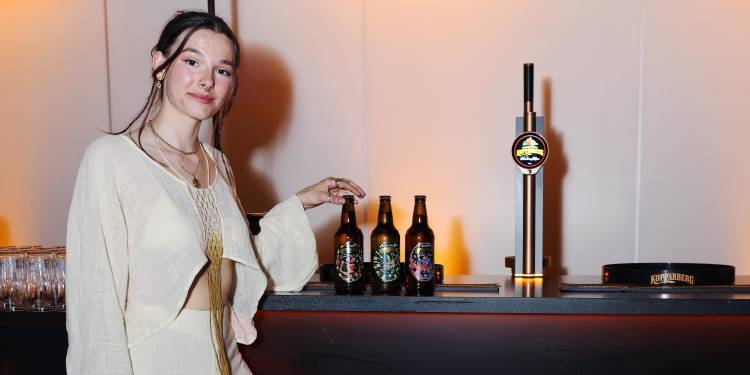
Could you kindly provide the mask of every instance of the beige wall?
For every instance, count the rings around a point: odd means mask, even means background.
[[[750,138],[750,129],[746,112],[750,104],[750,77],[747,63],[750,59],[750,46],[747,41],[750,30],[750,1],[652,1],[646,6],[644,76],[640,229],[639,248],[641,261],[663,261],[667,259],[686,259],[705,262],[718,262],[736,264],[740,273],[750,273],[750,219],[746,215],[750,209],[750,172],[743,159],[747,157],[744,141]]]
[[[552,152],[545,174],[545,246],[559,267],[570,274],[597,274],[602,263],[657,260],[719,262],[736,264],[739,273],[750,273],[745,213],[750,201],[745,195],[750,176],[739,160],[743,153],[739,141],[747,135],[741,110],[750,105],[749,80],[744,71],[750,50],[744,39],[750,32],[750,5],[743,1],[430,1],[362,0],[252,1],[218,0],[217,12],[232,22],[242,42],[241,88],[226,130],[225,147],[239,175],[241,197],[249,210],[262,210],[309,183],[328,175],[347,176],[364,184],[370,195],[357,214],[367,238],[375,220],[378,194],[393,195],[397,226],[403,235],[409,226],[413,194],[427,194],[430,223],[436,234],[438,263],[445,263],[447,273],[503,274],[502,258],[513,253],[514,167],[507,153],[513,138],[513,118],[522,112],[521,67],[524,62],[536,62],[536,112],[547,117]],[[21,92],[38,102],[34,105],[16,95],[2,104],[2,153],[5,176],[22,183],[0,184],[0,242],[61,242],[75,163],[96,129],[108,126],[106,53],[108,45],[113,129],[120,129],[141,106],[148,86],[149,51],[166,19],[178,7],[203,7],[205,1],[138,2],[103,2],[80,1],[71,6],[28,6],[16,1],[2,3],[0,17],[23,13],[52,26],[49,36],[34,30],[23,44],[7,35],[12,23],[0,22],[2,46],[15,42],[20,49],[42,44],[48,49],[29,53],[47,56],[61,45],[49,41],[64,34],[65,62],[80,60],[95,67],[60,75],[47,60],[32,61],[36,74],[53,77],[38,81],[47,90],[24,88],[22,75],[9,75]],[[337,225],[339,210],[329,206],[310,211],[323,263],[331,261],[331,237]],[[89,109],[71,105],[50,125],[48,111],[35,109],[74,100],[63,90],[72,85],[82,87]],[[41,132],[60,135],[53,140],[68,147],[51,163],[40,162],[46,155],[35,141]],[[80,20],[67,26],[49,17],[68,11]],[[23,55],[0,60],[4,70],[30,58]],[[60,187],[40,189],[43,180]],[[101,36],[107,25],[108,43]]]
[[[104,7],[102,1],[33,1],[8,0],[0,2],[0,70],[3,75],[0,98],[0,155],[2,174],[0,185],[0,244],[35,244],[56,245],[64,243],[66,219],[78,165],[87,144],[101,134],[96,129],[108,129],[108,118],[106,48]]]

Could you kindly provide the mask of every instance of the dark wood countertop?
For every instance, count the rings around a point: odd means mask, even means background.
[[[446,276],[446,284],[499,284],[498,290],[481,292],[465,291],[439,290],[430,296],[373,296],[369,291],[361,295],[336,295],[332,287],[317,284],[300,292],[269,292],[260,303],[259,310],[270,311],[316,311],[466,313],[537,314],[643,314],[670,315],[750,315],[750,293],[678,292],[659,290],[647,292],[563,292],[560,288],[561,283],[590,284],[601,282],[599,276],[565,276],[561,278],[545,278],[542,282],[522,283],[505,276]],[[750,276],[737,277],[736,285],[750,284]]]

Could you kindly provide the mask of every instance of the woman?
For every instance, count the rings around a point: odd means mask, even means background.
[[[252,321],[259,299],[268,286],[276,290],[300,290],[317,268],[316,243],[304,210],[325,203],[344,204],[343,194],[365,195],[361,187],[346,179],[328,178],[297,193],[273,208],[261,221],[261,234],[251,238],[236,192],[232,172],[220,148],[222,122],[231,105],[236,90],[239,49],[236,39],[223,19],[200,12],[181,12],[168,22],[152,52],[153,82],[147,104],[124,131],[101,138],[89,145],[80,167],[68,221],[67,252],[67,326],[69,338],[67,369],[70,374],[247,374],[251,372],[239,354],[236,343],[250,344],[256,336]],[[201,121],[210,118],[214,121],[214,147],[197,140]]]

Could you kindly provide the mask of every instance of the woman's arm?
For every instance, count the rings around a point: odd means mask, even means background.
[[[296,195],[292,196],[277,205],[260,220],[261,231],[254,239],[257,256],[268,279],[268,288],[277,291],[295,291],[300,290],[316,271],[318,262],[317,255],[316,241],[310,225],[309,220],[300,201]]]
[[[268,281],[268,289],[279,291],[294,291],[301,290],[317,269],[317,251],[315,239],[305,210],[318,206],[324,203],[343,204],[345,200],[343,195],[352,193],[362,199],[365,195],[364,190],[355,183],[347,179],[329,177],[300,191],[277,205],[260,220],[261,231],[258,236],[251,236],[255,252]],[[238,206],[242,208],[237,192],[234,175],[226,156],[216,150],[216,158],[220,170],[233,190]]]
[[[258,256],[267,274],[269,281],[269,288],[279,291],[300,290],[315,272],[317,268],[317,250],[314,237],[305,210],[326,203],[343,204],[345,200],[343,196],[347,194],[354,194],[361,198],[365,196],[364,190],[349,179],[327,178],[302,190],[278,205],[268,212],[260,222],[261,231],[256,239]]]
[[[87,151],[80,166],[68,219],[66,273],[66,315],[69,347],[66,360],[67,372],[71,374],[132,374],[126,334],[124,316],[128,278],[127,259],[127,231],[114,180],[112,158],[108,156],[107,144],[101,140],[92,144]]]

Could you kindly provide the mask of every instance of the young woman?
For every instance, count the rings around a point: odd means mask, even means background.
[[[68,348],[67,371],[72,374],[250,374],[238,351],[237,343],[249,344],[257,337],[252,321],[260,297],[268,286],[276,290],[300,290],[317,268],[315,241],[305,210],[326,203],[343,204],[345,194],[366,195],[358,185],[344,178],[327,178],[301,191],[274,207],[261,221],[261,234],[251,238],[236,191],[233,176],[226,158],[221,152],[221,125],[235,94],[240,53],[237,40],[223,19],[200,12],[180,12],[168,22],[152,52],[153,82],[149,98],[137,118],[122,132],[101,137],[88,147],[80,167],[68,222],[66,275]],[[201,121],[211,118],[214,129],[213,147],[203,143],[197,138]]]

